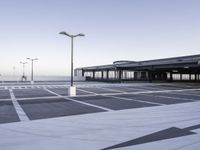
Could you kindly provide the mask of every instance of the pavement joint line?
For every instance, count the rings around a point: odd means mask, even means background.
[[[43,89],[53,94],[59,96],[57,97],[61,98],[72,101],[74,102],[79,103],[90,106],[97,108],[102,109],[106,111],[114,111],[114,110],[100,106],[99,106],[85,102],[79,101],[74,99],[70,97],[63,97],[63,96],[56,93],[48,89],[45,88]]]
[[[197,101],[199,100],[185,98],[176,97],[164,96],[156,96],[159,97],[164,98],[175,99],[179,99],[185,101],[189,101],[187,100],[192,101]]]
[[[173,92],[172,94],[182,95],[189,96],[196,96],[200,97],[200,95],[191,93],[179,93]]]
[[[170,90],[165,88],[167,87],[163,87],[163,86],[159,88],[160,87],[155,87],[155,84],[154,87],[149,87],[151,89],[160,90],[162,87],[162,90]],[[184,88],[172,86],[172,88],[178,88],[173,90],[183,90]],[[168,88],[170,88],[169,86]],[[147,87],[148,88],[148,85]],[[145,87],[145,88],[146,88],[146,87]]]
[[[140,94],[143,95],[147,95],[151,96],[164,98],[173,99],[179,99],[185,101],[189,101],[187,100],[192,101],[197,101],[199,100],[185,98],[176,97],[166,96],[160,96],[159,94],[159,96],[147,94]]]
[[[12,89],[10,88],[9,90],[12,102],[13,102],[13,105],[15,109],[20,120],[21,121],[29,121],[30,120],[20,105],[15,97],[15,96]]]
[[[106,97],[114,98],[118,99],[130,101],[133,101],[145,103],[153,104],[161,106],[165,105],[167,104],[158,103],[154,102],[150,102],[137,99],[128,98],[113,96],[103,96]]]

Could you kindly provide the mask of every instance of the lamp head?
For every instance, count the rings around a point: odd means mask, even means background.
[[[78,36],[85,36],[85,34],[81,33],[79,33]]]
[[[72,36],[64,31],[60,32],[59,34],[65,35],[70,37]]]

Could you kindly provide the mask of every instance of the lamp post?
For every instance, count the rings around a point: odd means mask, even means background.
[[[74,35],[69,34],[63,31],[63,32],[58,33],[66,36],[67,36],[71,38],[71,85],[69,89],[69,96],[76,96],[76,89],[73,85],[73,41],[75,37],[81,37],[85,36],[85,35],[81,33]]]
[[[0,74],[1,80],[2,85],[3,83],[2,74]]]
[[[15,76],[15,71],[16,67],[14,65],[13,68],[13,78],[14,82],[16,77]]]
[[[32,58],[34,59],[30,58],[28,58],[26,59],[31,61],[31,84],[34,84],[33,75],[33,64],[35,60],[38,60],[38,58]]]
[[[23,66],[23,71],[22,80],[21,78],[22,82],[24,79],[26,82],[27,78],[25,75],[25,64],[27,64],[27,62],[21,62],[20,60],[20,62]]]

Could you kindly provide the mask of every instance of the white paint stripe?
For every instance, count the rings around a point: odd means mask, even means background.
[[[90,94],[99,95],[97,93],[85,90],[81,89],[77,89],[77,90],[85,92]]]
[[[80,101],[76,100],[71,97],[63,97],[63,96],[56,93],[48,89],[45,88],[43,89],[53,94],[59,96],[57,97],[63,98],[67,100],[68,100],[79,103],[90,106],[105,110],[106,111],[114,111],[111,109],[107,108],[100,106],[99,106],[85,102]]]
[[[59,97],[57,96],[47,96],[43,97],[35,97],[23,98],[19,98],[16,100],[28,100],[41,99],[53,99]],[[63,95],[63,97],[64,97],[64,96]]]
[[[11,101],[11,99],[0,99],[0,101]]]
[[[19,104],[15,97],[12,89],[9,89],[10,95],[15,109],[18,115],[20,120],[23,121],[29,121],[29,119],[25,112],[24,112],[22,108]]]
[[[189,91],[196,90],[200,90],[200,89],[185,89],[183,90],[167,90],[153,91],[148,91],[144,92],[146,91],[136,92],[128,92],[123,94],[142,94],[145,93],[143,94],[148,93],[166,93],[176,91],[180,92],[179,91],[183,92],[181,91]],[[121,93],[106,93],[104,94],[97,94],[100,95],[121,95]]]
[[[46,97],[38,97],[24,98],[19,98],[16,100],[25,100],[23,101],[27,100],[31,100],[44,99],[53,99],[58,98],[58,96],[46,96],[48,97],[44,96]],[[88,97],[95,96],[97,95],[78,95],[75,97]],[[61,96],[63,95],[59,96],[60,99],[61,98],[67,98],[71,96]],[[4,101],[4,99],[1,99],[0,99],[1,102],[1,100]],[[10,99],[5,99],[6,100],[12,100]]]
[[[50,90],[45,87],[43,87],[44,90],[50,93],[59,97],[63,97],[64,96],[60,95],[59,94],[54,92]]]
[[[100,87],[98,88],[110,91],[123,93],[128,93],[120,90],[113,89],[106,87],[107,88],[103,87],[104,88]]]
[[[147,91],[151,91],[143,88],[137,87],[132,88],[134,87],[123,87],[124,89],[131,90],[136,90],[141,91],[139,90]],[[131,92],[131,91],[130,90],[130,92]]]
[[[139,102],[153,104],[158,105],[162,106],[160,105],[165,105],[165,104],[153,102],[145,101],[137,99],[127,98],[123,97],[111,96],[104,96],[107,97],[114,98],[123,100],[134,101]]]
[[[106,111],[114,111],[114,110],[104,107],[92,104],[89,103],[76,100],[69,97],[65,98],[65,99],[73,101],[79,103],[90,106],[94,107],[105,110]]]

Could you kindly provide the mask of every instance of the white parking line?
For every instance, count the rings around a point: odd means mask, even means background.
[[[59,97],[57,96],[47,96],[43,97],[36,97],[22,98],[17,98],[17,100],[29,100],[42,99],[54,99]],[[65,97],[64,95],[63,97]]]
[[[44,88],[44,90],[45,90],[55,95],[56,95],[61,98],[75,102],[90,106],[105,110],[106,111],[114,111],[114,110],[100,106],[99,106],[85,102],[80,101],[76,100],[71,97],[63,97],[63,96],[56,93],[48,89]]]
[[[77,89],[77,90],[87,93],[95,95],[99,95],[97,93],[85,90],[81,89]]]
[[[156,93],[167,93],[176,91],[179,92],[189,91],[200,90],[200,89],[185,89],[181,90],[166,90],[152,91],[146,91],[132,92],[128,92],[123,94],[141,94]],[[121,93],[106,93],[102,94],[97,94],[100,95],[105,96],[103,95],[107,96],[112,95],[110,96],[115,95],[121,95]]]
[[[127,87],[123,87],[124,89],[131,90],[136,90],[141,91],[141,90],[145,92],[146,90],[146,92],[151,91],[143,88],[137,87],[136,88],[134,87],[135,88]]]
[[[22,108],[16,99],[12,89],[10,88],[9,90],[12,101],[15,109],[18,115],[20,120],[23,121],[29,121],[29,119],[25,112],[24,112]]]
[[[0,99],[0,101],[11,101],[11,99]]]
[[[135,99],[122,97],[112,96],[105,96],[103,97],[107,97],[114,98],[123,100],[134,101],[139,102],[153,104],[161,106],[166,104],[164,104],[155,102],[151,102],[140,100],[136,99],[138,100]]]
[[[139,89],[147,91],[158,90],[162,90],[159,88],[151,87],[147,87],[149,86],[144,87],[139,86],[135,89]]]
[[[104,90],[116,92],[121,93],[128,93],[120,90],[112,89],[108,87],[99,87],[100,89],[104,89]]]

